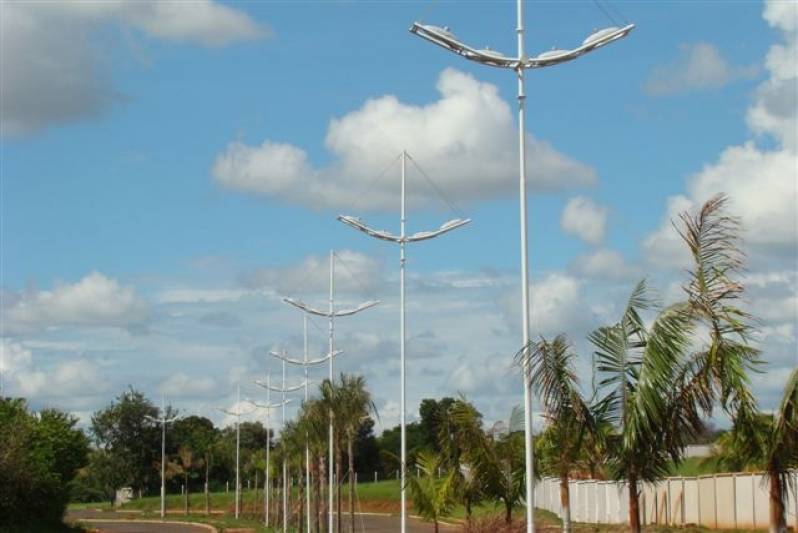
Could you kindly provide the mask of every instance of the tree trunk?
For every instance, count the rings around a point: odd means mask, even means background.
[[[785,516],[785,506],[783,498],[782,481],[777,472],[771,470],[768,475],[769,479],[769,492],[770,522],[769,533],[785,533],[787,530]]]
[[[349,475],[349,500],[351,528],[351,532],[355,533],[355,502],[354,504],[355,486],[354,461],[353,444],[353,437],[350,433],[348,437],[348,441],[347,445],[348,449]]]
[[[320,500],[321,496],[320,491],[320,479],[319,473],[317,468],[316,476],[315,474],[312,479],[314,491],[314,516],[316,517],[315,530],[316,533],[320,533],[321,512],[320,505]]]
[[[439,524],[437,520],[434,520],[434,531],[435,533],[439,533]]]
[[[205,515],[209,515],[210,511],[209,498],[209,461],[206,459],[205,478],[204,490],[205,502]]]
[[[505,510],[505,521],[508,526],[512,523],[512,503],[508,500],[510,499],[506,499],[504,500]]]
[[[637,478],[635,474],[630,474],[628,479],[629,485],[629,524],[631,533],[640,533],[641,529],[639,506],[639,493],[637,485]]]
[[[255,484],[254,482],[255,490],[253,504],[253,514],[257,514],[257,509],[259,497],[259,470],[255,467]]]
[[[184,514],[187,515],[189,514],[189,490],[188,475],[186,472],[185,477],[185,482],[184,505]]]
[[[319,463],[320,475],[319,475],[321,487],[321,496],[320,500],[321,514],[319,522],[320,530],[325,532],[326,524],[328,523],[327,518],[329,512],[331,512],[331,509],[327,509],[327,498],[324,493],[324,488],[328,486],[327,481],[326,465],[324,455],[319,455]]]
[[[343,482],[343,476],[340,476],[342,460],[342,453],[340,444],[336,444],[336,466],[335,473],[336,497],[335,499],[337,511],[336,520],[337,524],[336,531],[340,533],[342,529],[342,510],[341,489]]]
[[[562,531],[565,533],[570,533],[571,529],[570,495],[569,490],[569,483],[568,476],[566,475],[560,477],[560,494],[562,518],[563,522],[563,527]]]

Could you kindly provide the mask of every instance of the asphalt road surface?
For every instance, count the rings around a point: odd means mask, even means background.
[[[67,521],[80,521],[84,525],[95,529],[102,533],[208,533],[209,529],[199,526],[193,526],[186,524],[171,524],[167,522],[142,522],[136,520],[136,514],[86,511],[73,511],[68,513]],[[357,532],[376,533],[392,533],[399,531],[400,521],[399,516],[367,515],[357,515],[356,522]],[[433,525],[413,518],[408,518],[407,533],[429,533],[434,531]],[[445,533],[459,531],[460,527],[440,523],[440,531]],[[179,517],[173,517],[172,520],[179,520]]]

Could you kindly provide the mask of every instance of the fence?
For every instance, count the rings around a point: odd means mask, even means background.
[[[640,499],[641,520],[643,524],[678,525],[694,524],[712,528],[746,528],[767,527],[769,523],[769,483],[762,474],[734,473],[695,477],[680,477],[668,478],[656,484],[643,484]],[[586,480],[570,480],[571,520],[579,522],[613,524],[628,523],[628,491],[627,482]],[[535,506],[561,515],[559,478],[544,478],[537,483],[535,491]],[[798,532],[798,472],[792,472],[794,482],[789,490],[785,505],[788,524],[793,524]]]

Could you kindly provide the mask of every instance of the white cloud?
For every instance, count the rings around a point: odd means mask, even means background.
[[[324,144],[334,157],[331,164],[318,168],[311,163],[305,150],[295,146],[269,140],[254,146],[234,141],[217,157],[212,170],[216,183],[234,190],[269,197],[278,197],[297,204],[314,207],[352,207],[369,186],[368,203],[358,204],[358,209],[386,209],[398,206],[397,180],[391,175],[375,180],[388,163],[405,148],[445,194],[457,200],[472,201],[514,193],[517,188],[517,135],[510,106],[500,98],[496,87],[453,69],[446,69],[440,75],[437,86],[441,99],[425,106],[401,103],[395,96],[388,95],[368,100],[361,108],[331,121]],[[592,184],[595,180],[594,170],[558,152],[547,143],[528,135],[528,159],[536,161],[529,171],[530,186],[540,189],[557,189],[570,186]],[[411,207],[430,202],[427,188],[408,190]],[[411,164],[409,174],[417,173]]]
[[[210,303],[229,302],[236,301],[245,296],[252,293],[253,291],[241,289],[213,288],[174,287],[162,290],[157,296],[157,300],[161,303],[166,304],[193,303]]]
[[[573,266],[574,270],[579,274],[591,279],[626,280],[641,276],[642,272],[636,267],[627,263],[623,256],[615,250],[605,249],[600,249],[589,254],[580,256],[575,260]]]
[[[282,267],[259,268],[242,275],[240,280],[245,287],[276,290],[279,294],[289,296],[302,293],[326,291],[329,286],[329,255],[309,255],[298,264]],[[384,278],[383,264],[380,260],[352,250],[337,250],[335,254],[335,282],[337,291],[359,291],[363,297],[371,298],[373,294],[380,286]]]
[[[213,378],[206,376],[190,376],[182,372],[179,372],[170,376],[158,385],[158,391],[172,398],[186,398],[206,396],[216,391],[217,383]]]
[[[530,323],[533,337],[540,335],[549,336],[565,332],[572,334],[577,331],[589,320],[587,308],[581,303],[581,288],[582,282],[576,278],[560,272],[555,272],[530,283]],[[509,323],[515,328],[520,328],[520,318],[519,294],[518,290],[514,289],[505,292],[500,301],[503,313]]]
[[[772,26],[781,31],[785,44],[774,44],[768,54],[767,69],[771,77],[760,85],[748,114],[748,123],[755,133],[771,135],[777,143],[773,149],[760,148],[750,141],[738,146],[731,146],[722,151],[717,161],[708,165],[687,180],[687,194],[671,197],[668,201],[668,212],[661,226],[646,238],[643,244],[648,259],[655,265],[683,265],[686,254],[670,224],[680,211],[697,206],[719,192],[724,192],[731,197],[730,211],[741,217],[745,233],[744,239],[754,263],[764,265],[786,261],[794,266],[798,247],[798,156],[795,143],[798,78],[796,71],[796,25],[794,19],[798,12],[798,6],[788,2],[768,2],[765,9],[765,17]]]
[[[126,327],[137,325],[145,321],[149,315],[148,305],[137,295],[134,288],[121,286],[117,281],[97,272],[93,272],[73,284],[62,284],[49,291],[27,291],[7,299],[10,303],[3,309],[6,331],[18,331],[57,326]]]
[[[70,398],[79,395],[85,395],[87,390],[96,395],[107,391],[107,381],[103,377],[98,366],[86,358],[78,357],[60,362],[52,368],[45,369],[35,361],[31,350],[23,343],[12,341],[4,337],[0,341],[0,368],[3,378],[3,395],[15,395],[38,399]]]
[[[0,49],[3,68],[0,85],[2,96],[2,135],[15,136],[33,133],[50,125],[97,116],[122,99],[111,80],[107,54],[99,40],[97,28],[114,25],[135,29],[149,36],[174,41],[214,46],[260,37],[268,32],[240,11],[209,0],[147,2],[131,0],[87,1],[74,2],[3,2],[0,23],[3,45]]]
[[[769,24],[780,31],[785,43],[772,45],[767,54],[766,67],[771,77],[758,88],[755,103],[748,111],[747,120],[749,126],[757,133],[773,135],[787,149],[795,153],[798,149],[797,142],[798,126],[798,62],[798,4],[791,2],[768,1],[765,6],[764,17]]]
[[[706,43],[681,44],[681,54],[677,60],[669,64],[656,67],[652,72],[644,87],[647,93],[653,95],[665,95],[690,91],[720,88],[737,79],[751,78],[757,74],[758,69],[754,67],[736,67],[729,64],[714,45]]]
[[[576,236],[588,244],[599,245],[604,239],[607,216],[607,209],[594,203],[593,201],[585,197],[580,196],[572,198],[566,205],[561,216],[561,226],[564,231]]]

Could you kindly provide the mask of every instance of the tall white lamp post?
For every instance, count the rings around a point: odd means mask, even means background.
[[[237,385],[237,391],[235,411],[222,408],[218,408],[218,410],[228,415],[235,416],[236,420],[236,475],[235,498],[235,519],[239,518],[240,504],[240,418],[242,414],[250,414],[248,413],[242,413],[241,409],[240,390],[240,385]]]
[[[267,392],[267,404],[253,403],[259,408],[266,409],[266,425],[265,427],[267,435],[266,452],[266,462],[264,492],[264,523],[267,528],[270,523],[270,490],[271,486],[270,481],[270,457],[271,439],[270,416],[271,409],[279,407],[291,400],[285,400],[285,403],[271,404],[271,372],[267,373],[266,381],[255,380],[256,384],[265,388]]]
[[[281,417],[281,424],[284,429],[285,426],[285,405],[291,400],[287,400],[285,396],[287,392],[293,392],[298,390],[305,386],[305,382],[288,388],[285,383],[285,360],[282,360],[282,383],[281,387],[275,387],[268,383],[264,386],[269,390],[282,393],[281,408],[282,406]],[[287,483],[288,479],[287,472],[287,458],[283,449],[282,482],[283,492],[283,531],[286,533],[288,528],[287,521],[288,502],[287,498],[288,494],[288,488]],[[274,356],[280,356],[275,352],[269,352]],[[283,448],[285,447],[283,442]]]
[[[529,286],[527,240],[525,132],[525,97],[524,74],[525,70],[552,66],[569,61],[628,35],[634,28],[633,23],[620,27],[611,27],[597,31],[588,36],[579,47],[569,50],[551,50],[529,58],[524,50],[523,0],[517,0],[517,56],[511,57],[490,49],[476,49],[458,40],[448,28],[421,24],[416,21],[410,28],[411,32],[431,42],[468,59],[485,65],[513,70],[517,74],[518,86],[520,228],[521,252],[521,295],[523,346],[526,351],[530,340],[529,297]],[[528,533],[534,532],[534,494],[532,428],[532,402],[527,361],[524,357],[525,452],[526,472],[526,520]]]
[[[165,467],[166,459],[165,448],[166,426],[169,423],[174,421],[178,418],[177,416],[167,417],[165,402],[165,395],[162,395],[162,400],[161,417],[159,418],[148,416],[145,417],[152,422],[161,424],[162,430],[162,444],[161,477],[160,500],[160,516],[163,520],[165,516]]]
[[[303,312],[303,336],[304,354],[302,360],[293,359],[289,357],[284,353],[276,352],[271,352],[272,355],[280,359],[285,363],[302,366],[304,370],[304,401],[307,403],[309,399],[309,384],[308,371],[309,367],[321,364],[327,361],[328,358],[336,356],[342,352],[338,351],[316,359],[309,359],[308,346],[308,317],[306,312]],[[311,529],[311,516],[310,475],[310,456],[308,438],[306,433],[305,457],[306,509],[306,532],[310,533]]]
[[[406,197],[406,162],[409,156],[405,150],[401,155],[400,217],[400,235],[394,235],[382,230],[375,230],[364,224],[360,218],[343,215],[337,216],[338,220],[366,234],[375,238],[399,244],[400,250],[400,415],[400,427],[401,455],[400,465],[401,479],[400,495],[401,503],[401,532],[406,532],[406,467],[405,394],[406,390],[405,367],[405,341],[406,337],[405,320],[405,244],[434,238],[469,223],[471,219],[456,219],[446,222],[438,230],[420,232],[407,236],[406,231],[405,201]]]
[[[335,353],[334,346],[334,318],[339,317],[351,316],[376,305],[381,303],[377,300],[367,301],[353,308],[334,310],[334,251],[331,250],[329,256],[329,291],[328,310],[326,311],[311,307],[300,301],[292,298],[284,298],[283,301],[300,309],[310,314],[328,318],[329,323],[328,338],[329,343],[328,350],[329,355]],[[329,443],[328,456],[330,473],[328,503],[328,533],[334,533],[333,512],[335,482],[334,439],[333,414],[330,410],[329,417],[329,430],[328,437]],[[334,382],[333,357],[329,357],[329,379],[331,386]]]

